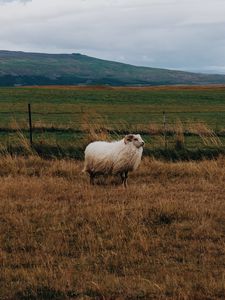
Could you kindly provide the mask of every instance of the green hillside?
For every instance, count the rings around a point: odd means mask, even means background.
[[[142,67],[138,67],[126,64],[98,59],[79,54],[50,54],[30,53],[6,51],[0,51],[0,86],[29,85],[76,85],[81,84],[88,85],[105,84],[117,86],[120,85],[161,85],[184,84],[212,84],[216,83],[221,84],[225,84],[225,76],[221,75],[212,75],[200,74],[162,69]]]

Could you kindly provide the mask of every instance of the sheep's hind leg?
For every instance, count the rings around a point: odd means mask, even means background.
[[[123,186],[124,186],[126,189],[127,185],[128,171],[120,173],[121,178]]]
[[[93,185],[94,185],[94,181],[95,175],[94,173],[89,173],[90,177],[90,184]]]

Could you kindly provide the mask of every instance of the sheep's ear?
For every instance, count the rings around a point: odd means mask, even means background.
[[[124,143],[127,144],[127,143],[132,141],[133,137],[133,135],[131,134],[127,135],[126,135],[124,139]]]

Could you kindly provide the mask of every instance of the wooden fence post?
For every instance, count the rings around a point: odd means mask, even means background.
[[[28,104],[28,108],[29,120],[29,134],[30,144],[32,147],[33,143],[33,136],[32,127],[32,123],[31,108],[31,104]]]
[[[167,148],[167,131],[165,130],[167,130],[166,126],[167,128],[166,123],[166,114],[164,110],[163,112],[163,121],[164,135],[164,146],[166,150]]]

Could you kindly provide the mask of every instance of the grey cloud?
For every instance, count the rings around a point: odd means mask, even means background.
[[[225,43],[224,28],[225,2],[220,0],[201,0],[197,1],[191,0],[123,0],[66,0],[33,0],[31,4],[22,8],[17,3],[14,11],[4,6],[5,12],[0,13],[0,49],[48,52],[56,53],[63,52],[69,53],[78,52],[106,59],[117,60],[131,64],[196,71],[225,73]]]
[[[4,4],[12,2],[19,2],[24,3],[32,1],[33,0],[0,0],[0,4]]]

